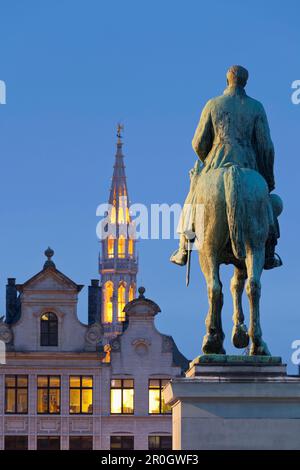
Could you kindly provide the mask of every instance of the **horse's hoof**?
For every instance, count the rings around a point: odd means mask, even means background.
[[[240,325],[235,325],[232,332],[232,342],[235,347],[240,349],[245,348],[249,345],[249,337],[248,333],[247,328],[244,324],[238,324]]]
[[[267,356],[271,356],[271,354],[265,342],[261,340],[259,344],[256,344],[252,343],[250,350],[250,355],[258,355]]]
[[[223,339],[222,339],[217,335],[206,334],[203,340],[202,346],[202,350],[204,354],[226,354],[226,352],[223,347]]]

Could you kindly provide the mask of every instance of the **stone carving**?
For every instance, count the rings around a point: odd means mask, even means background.
[[[181,235],[179,250],[172,255],[171,261],[180,265],[187,264],[191,251],[191,244],[196,240],[199,251],[201,268],[206,280],[208,291],[209,310],[206,320],[206,333],[202,346],[204,354],[226,354],[223,346],[224,334],[222,329],[221,314],[223,301],[222,286],[219,275],[219,267],[222,263],[234,265],[235,269],[231,284],[234,307],[232,341],[237,348],[246,348],[251,340],[250,355],[271,355],[263,339],[260,323],[259,303],[261,288],[260,280],[263,269],[269,269],[282,265],[281,259],[275,253],[275,246],[279,237],[279,227],[277,219],[282,210],[282,202],[279,196],[270,193],[275,187],[273,170],[274,150],[270,135],[267,118],[262,104],[246,95],[244,88],[248,78],[248,71],[240,66],[232,66],[227,73],[227,88],[222,96],[209,100],[203,111],[193,141],[193,147],[203,165],[197,164],[191,174],[191,187],[180,222],[179,231]],[[246,328],[241,300],[245,284],[250,306],[250,329]],[[204,214],[201,218],[197,212],[198,207],[204,208]]]
[[[111,342],[111,348],[113,352],[116,352],[121,350],[121,346],[119,338],[114,338]]]
[[[103,335],[103,330],[102,326],[98,323],[94,323],[91,325],[89,325],[85,335],[85,340],[88,344],[92,345],[96,345],[101,339]]]
[[[141,357],[143,357],[147,355],[148,354],[149,346],[151,345],[151,341],[148,340],[144,338],[139,338],[132,341],[132,345],[134,346],[134,350],[137,355]]]

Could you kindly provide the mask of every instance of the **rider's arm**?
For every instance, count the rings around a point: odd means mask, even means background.
[[[269,187],[269,191],[271,191],[275,188],[274,169],[274,148],[272,140],[271,141],[270,131],[266,114],[263,106],[259,103],[259,110],[255,122],[253,139],[257,157],[257,163],[259,171],[266,180]]]
[[[205,106],[202,112],[199,123],[195,132],[192,142],[192,146],[194,150],[203,163],[206,158],[212,147],[214,135],[213,134],[213,129],[211,117],[211,102],[209,101]]]

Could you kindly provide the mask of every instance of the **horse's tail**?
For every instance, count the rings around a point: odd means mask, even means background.
[[[244,206],[241,182],[241,171],[239,167],[235,165],[233,165],[227,168],[224,177],[224,183],[227,218],[231,243],[234,256],[238,259],[244,259],[246,255],[245,248],[243,224],[244,226]]]

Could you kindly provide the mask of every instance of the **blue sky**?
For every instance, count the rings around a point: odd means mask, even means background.
[[[290,365],[291,341],[300,338],[300,315],[298,302],[299,280],[299,138],[300,105],[296,106],[291,103],[291,83],[300,78],[299,57],[299,20],[300,6],[298,1],[256,1],[157,1],[43,0],[0,0],[0,77],[7,85],[7,104],[0,107],[0,287],[0,312],[4,313],[6,277],[16,277],[20,284],[40,270],[44,261],[43,251],[49,244],[55,251],[56,266],[77,282],[87,285],[97,274],[98,244],[95,231],[97,222],[95,212],[98,204],[107,200],[115,150],[115,125],[121,119],[125,124],[124,152],[131,201],[143,203],[182,203],[188,189],[188,171],[195,162],[191,141],[202,107],[208,99],[221,93],[225,86],[225,73],[228,66],[238,63],[248,68],[250,75],[247,93],[265,103],[276,151],[276,191],[283,198],[285,209],[280,219],[282,236],[278,250],[284,261],[284,267],[263,274],[261,313],[264,336],[273,354],[281,356]],[[184,284],[185,271],[168,263],[169,256],[176,246],[176,240],[139,241],[140,264],[139,283],[145,285],[147,295],[161,306],[162,312],[157,319],[158,329],[173,336],[183,353],[191,359],[200,353],[207,305],[206,287],[194,253],[191,285],[187,290]],[[229,283],[232,267],[222,268],[225,299],[223,313],[227,352],[233,352],[230,343],[232,310]],[[82,320],[87,318],[87,288],[80,294],[79,315]]]

